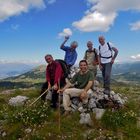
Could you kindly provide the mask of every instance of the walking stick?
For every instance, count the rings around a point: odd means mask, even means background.
[[[36,100],[32,102],[29,106],[31,106],[36,102],[47,92],[48,92],[49,89],[48,89],[44,91]]]
[[[60,116],[61,118],[60,114],[61,116],[60,111],[60,93],[58,93],[59,95],[58,94],[59,106],[59,111],[58,109],[59,113],[59,121],[58,119],[59,123],[59,130],[60,132],[61,125],[61,121]],[[60,90],[60,78],[58,81],[58,87]]]

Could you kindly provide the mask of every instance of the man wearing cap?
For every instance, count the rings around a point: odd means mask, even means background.
[[[63,49],[61,50],[65,51],[65,58],[64,59],[67,64],[69,68],[70,69],[75,63],[77,59],[77,55],[76,48],[78,47],[78,43],[75,41],[72,42],[69,48],[69,46],[64,46],[64,45],[67,41],[69,38],[70,37],[66,36],[64,42],[61,44],[60,49]]]

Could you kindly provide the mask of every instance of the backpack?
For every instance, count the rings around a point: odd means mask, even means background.
[[[60,64],[64,74],[64,77],[67,78],[69,73],[69,69],[65,61],[60,59],[56,59],[55,61],[56,61]]]
[[[111,56],[107,57],[105,57],[101,56],[100,52],[101,46],[99,46],[99,53],[100,57],[105,58],[107,59],[112,58],[112,48],[110,46],[109,42],[107,42],[108,49],[111,51]]]
[[[95,62],[97,66],[99,64],[98,59],[97,50],[95,48],[90,52],[94,52],[95,56]],[[88,50],[86,50],[86,55],[87,55]],[[87,57],[88,56],[86,56],[86,57]]]

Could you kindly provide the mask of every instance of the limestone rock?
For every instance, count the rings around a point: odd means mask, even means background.
[[[25,104],[25,103],[28,99],[29,98],[25,96],[21,96],[19,95],[15,97],[13,97],[10,99],[8,104],[12,106],[21,106]]]

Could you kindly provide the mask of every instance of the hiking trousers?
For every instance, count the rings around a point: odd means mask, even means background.
[[[71,111],[71,106],[70,108],[71,102],[71,98],[74,97],[80,97],[80,94],[85,90],[83,89],[73,88],[70,88],[66,89],[63,93],[63,106],[66,112],[67,111]],[[90,94],[91,92],[92,94],[92,90],[90,88],[87,92],[87,99],[84,100],[83,103],[87,103],[88,102],[88,98]]]
[[[103,82],[105,90],[106,90],[110,91],[110,87],[111,73],[112,67],[112,63],[110,62],[111,63],[101,64],[102,66],[102,72]]]
[[[58,100],[58,97],[59,93],[58,95],[57,90],[52,90],[52,98],[51,103],[54,108],[56,107],[56,104]],[[48,89],[48,82],[45,82],[42,87],[41,90],[40,95]],[[63,87],[64,87],[64,86],[66,82],[65,83],[65,79],[66,78],[60,80],[60,88]],[[40,98],[45,101],[46,97],[46,94],[48,93],[46,93]],[[49,83],[53,86],[54,85],[54,81],[53,80]]]

